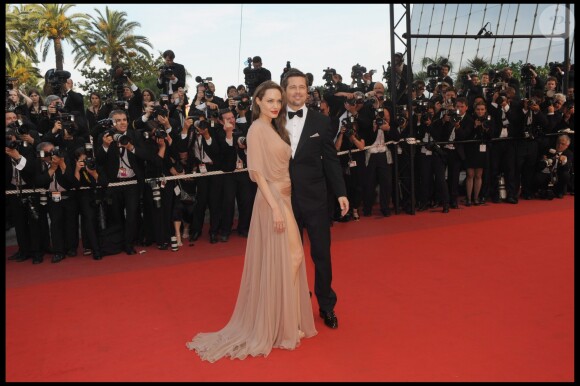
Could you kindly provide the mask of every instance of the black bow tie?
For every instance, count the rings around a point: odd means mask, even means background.
[[[296,112],[292,112],[290,111],[288,112],[289,118],[290,119],[297,115],[299,117],[303,117],[303,110],[301,109]]]

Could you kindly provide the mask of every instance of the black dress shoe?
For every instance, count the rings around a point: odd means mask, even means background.
[[[223,242],[227,242],[229,238],[229,235],[221,235],[220,237],[220,241]]]
[[[54,263],[58,263],[64,259],[65,257],[65,255],[61,254],[56,254],[52,257],[51,262]]]
[[[443,209],[442,213],[449,213],[449,206],[444,206]]]
[[[427,204],[424,204],[420,205],[417,209],[418,212],[422,212],[428,209],[429,206]]]
[[[453,201],[455,202],[451,202],[449,206],[450,208],[454,209],[458,209],[458,205],[457,202]]]
[[[247,238],[248,236],[248,232],[246,231],[238,231],[238,235],[242,237]]]
[[[498,197],[492,197],[492,202],[495,203],[500,203],[500,198]]]
[[[382,215],[385,217],[390,217],[391,215],[391,214],[390,210],[381,210]]]
[[[466,200],[465,205],[466,207],[470,207],[472,204],[470,200]]]
[[[218,241],[217,235],[212,233],[210,233],[210,243],[213,244],[217,243]]]
[[[43,256],[41,255],[35,255],[37,256],[33,256],[32,264],[39,264],[43,262]]]
[[[129,247],[128,249],[127,247],[125,251],[127,255],[133,255],[137,253],[135,249],[133,247]]]
[[[560,199],[564,198],[563,197],[563,194],[562,193],[558,193],[557,195],[556,193],[556,197]]]
[[[320,315],[323,319],[324,320],[324,324],[330,328],[334,329],[338,328],[338,321],[334,311],[327,312],[321,311],[320,310]]]
[[[92,250],[88,248],[84,248],[83,251],[83,255],[86,256],[90,255],[94,252]]]
[[[67,251],[66,256],[73,257],[77,256],[77,250],[73,249],[71,249]]]
[[[163,243],[157,246],[158,249],[161,250],[167,250],[169,247],[169,243],[165,242],[166,243]]]
[[[197,231],[195,233],[194,231],[192,235],[191,236],[191,240],[196,241],[200,237],[201,233],[202,232]]]
[[[10,256],[9,255],[8,260],[18,260],[20,257],[21,256],[19,251],[16,252]]]
[[[29,255],[25,254],[20,254],[18,258],[15,260],[18,262],[22,262],[27,260],[31,257]]]
[[[518,203],[517,199],[516,199],[513,197],[508,197],[505,201],[508,203],[512,204],[516,204]]]
[[[94,252],[93,257],[94,260],[102,260],[103,257],[101,253],[99,252]]]

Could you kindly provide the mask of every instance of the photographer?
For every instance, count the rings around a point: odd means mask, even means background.
[[[416,113],[417,119],[416,125],[417,129],[416,138],[427,144],[421,147],[417,155],[419,167],[419,177],[420,181],[419,190],[419,203],[418,211],[424,211],[435,206],[438,199],[443,205],[443,213],[449,213],[449,191],[445,178],[446,158],[446,154],[442,148],[435,142],[444,140],[442,128],[443,128],[442,121],[436,118],[436,113],[434,103],[430,102],[425,113]]]
[[[472,134],[474,122],[472,117],[467,114],[467,99],[464,97],[458,97],[455,102],[456,111],[452,110],[443,117],[443,129],[445,134],[446,140],[451,142],[464,140],[470,137]],[[463,144],[452,144],[443,145],[447,156],[448,178],[448,185],[450,197],[449,206],[453,209],[458,209],[459,181],[460,173],[462,165],[465,160],[465,150]]]
[[[511,99],[515,102],[519,102],[521,98],[520,93],[520,84],[518,79],[514,77],[513,76],[513,70],[509,67],[505,67],[502,71],[502,78],[505,83],[507,83],[507,86],[512,87],[515,91],[515,96]]]
[[[365,141],[361,136],[372,130],[373,113],[370,108],[362,103],[357,103],[355,99],[351,99],[344,103],[345,112],[338,119],[338,132],[335,136],[335,147],[337,151],[348,151],[348,155],[343,155],[339,157],[347,191],[347,195],[350,205],[351,213],[346,213],[344,217],[340,220],[340,208],[338,207],[336,197],[332,200],[334,211],[334,218],[338,221],[348,221],[351,217],[357,222],[360,217],[358,211],[364,196],[365,188],[365,153],[361,151],[351,153],[351,151],[356,149],[363,150],[365,146]]]
[[[166,251],[169,247],[171,238],[174,233],[172,218],[175,203],[179,198],[176,192],[177,181],[173,180],[165,181],[163,177],[172,175],[171,169],[173,168],[178,157],[178,153],[174,147],[173,135],[168,118],[158,114],[157,119],[147,122],[150,128],[149,138],[143,142],[151,158],[145,162],[145,177],[158,179],[144,186],[143,200],[144,210],[144,226],[153,223],[153,233],[158,249]],[[146,234],[147,241],[151,240],[151,233]]]
[[[483,180],[482,180],[484,169],[486,165],[489,152],[489,141],[495,129],[495,123],[491,116],[487,114],[487,108],[485,102],[479,102],[475,106],[473,129],[471,134],[465,139],[481,141],[479,142],[471,142],[465,144],[466,190],[466,206],[477,205],[481,205],[480,196]]]
[[[222,212],[220,231],[220,241],[227,242],[232,229],[236,204],[238,209],[238,220],[237,231],[239,235],[246,236],[249,229],[251,214],[253,194],[252,193],[252,182],[249,177],[248,173],[242,172],[223,174],[223,189]],[[220,110],[220,117],[219,122],[223,129],[218,136],[221,154],[221,170],[225,172],[232,172],[235,170],[241,170],[247,167],[245,149],[245,139],[248,129],[248,124],[237,124],[233,112],[227,108]]]
[[[74,188],[76,184],[74,177],[74,168],[66,151],[55,146],[49,142],[43,142],[38,145],[39,156],[36,167],[35,182],[37,186],[48,190],[48,212],[50,219],[50,231],[53,256],[50,262],[57,263],[61,261],[67,256],[76,256],[79,238],[78,218],[79,214],[75,191],[70,189]]]
[[[105,218],[101,218],[104,214],[103,202],[104,194],[101,187],[106,187],[108,183],[105,173],[103,173],[100,166],[98,166],[94,157],[92,145],[86,144],[85,146],[77,148],[74,153],[75,165],[74,176],[76,188],[85,187],[89,187],[92,189],[80,189],[76,191],[82,222],[83,247],[85,251],[91,251],[94,260],[101,260],[103,256],[101,250],[98,236],[99,229],[104,230],[106,225]]]
[[[251,121],[251,113],[250,108],[251,104],[251,100],[250,96],[246,93],[238,94],[236,90],[236,95],[233,95],[233,91],[235,88],[231,89],[232,93],[230,97],[230,91],[228,91],[228,99],[227,104],[229,108],[234,114],[236,118],[236,122],[239,123],[245,124]]]
[[[186,81],[186,72],[185,67],[181,64],[174,62],[175,55],[172,50],[166,50],[162,55],[165,61],[165,65],[160,68],[157,80],[157,87],[162,90],[162,94],[170,95],[181,87],[184,88]]]
[[[81,114],[85,111],[83,95],[74,91],[73,90],[73,82],[71,78],[67,78],[65,85],[65,89],[63,94],[61,98],[64,104],[64,108],[67,112],[72,113]]]
[[[18,194],[5,195],[8,215],[12,219],[15,228],[18,251],[8,258],[20,262],[32,258],[33,265],[43,262],[43,254],[41,244],[41,230],[38,209],[39,203],[38,194]],[[20,190],[34,187],[35,157],[33,147],[24,148],[16,133],[9,129],[6,133],[5,162],[5,190]]]
[[[246,85],[248,89],[248,94],[252,96],[256,88],[262,83],[267,80],[271,80],[271,72],[262,66],[262,60],[260,56],[254,56],[251,60],[251,64],[254,68],[250,68],[250,57],[246,63],[249,67],[244,68],[245,80]]]
[[[79,147],[83,146],[89,140],[82,135],[89,130],[84,125],[85,122],[77,112],[73,114],[65,113],[59,98],[53,95],[46,98],[48,102],[52,101],[48,109],[49,113],[48,122],[51,127],[50,131],[46,132],[43,137],[43,141],[50,142],[62,149],[66,151],[70,158],[72,159],[74,151]],[[54,97],[58,99],[53,101]]]
[[[553,197],[562,198],[567,193],[567,189],[570,178],[570,171],[573,164],[573,152],[568,148],[570,144],[570,136],[563,134],[558,137],[556,147],[548,150],[542,157],[539,163],[539,170],[536,174],[536,181],[539,197],[546,199],[552,199]]]
[[[143,103],[143,98],[142,93],[138,86],[130,79],[131,71],[120,69],[121,71],[118,70],[114,73],[117,74],[114,83],[118,89],[119,85],[122,92],[119,99],[115,104],[113,110],[122,109],[126,111],[128,116],[129,122],[130,123],[137,119],[142,115]],[[124,107],[121,108],[123,101],[126,102]],[[118,75],[120,71],[121,75]]]
[[[222,198],[223,192],[223,175],[218,175],[204,176],[198,179],[197,186],[197,204],[194,210],[194,214],[191,226],[192,236],[193,241],[197,240],[201,234],[205,218],[205,212],[209,205],[210,219],[209,239],[212,244],[219,242],[217,236],[220,226]],[[211,126],[207,119],[202,114],[194,118],[194,126],[197,130],[196,137],[193,147],[196,167],[196,171],[202,174],[213,171],[221,170],[221,166],[220,147],[218,139],[217,129]]]
[[[496,203],[500,202],[499,182],[502,172],[505,180],[506,196],[506,202],[513,204],[518,204],[518,198],[519,187],[516,182],[516,143],[512,140],[502,140],[494,142],[491,151],[491,166],[492,202]],[[511,108],[511,98],[508,97],[507,93],[495,90],[493,94],[491,105],[488,106],[488,110],[495,122],[495,130],[492,134],[492,139],[509,138],[521,138],[521,115],[516,108]]]
[[[28,149],[31,151],[30,155],[34,157],[34,149],[36,144],[40,142],[40,137],[34,126],[30,121],[23,117],[20,120],[14,111],[6,111],[5,116],[6,116],[5,121],[7,131],[8,130],[12,130],[14,134],[17,138],[17,140],[22,141],[21,145],[23,146],[24,150]]]
[[[128,130],[128,122],[127,113],[122,110],[113,110],[110,115],[114,129],[105,131],[98,141],[96,155],[97,163],[101,165],[109,182],[120,182],[137,181],[137,184],[130,184],[113,187],[109,189],[112,206],[109,218],[116,224],[124,224],[124,232],[125,252],[129,255],[135,254],[134,243],[136,238],[138,217],[138,206],[141,188],[144,180],[143,162],[151,156],[143,149],[140,136],[135,130]]]
[[[88,129],[91,136],[95,140],[102,131],[102,127],[97,129],[98,122],[108,118],[111,110],[111,105],[107,104],[104,104],[100,94],[91,91],[90,96],[90,106],[86,110],[85,114],[87,122]]]

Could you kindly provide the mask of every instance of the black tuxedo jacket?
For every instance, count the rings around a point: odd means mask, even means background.
[[[346,190],[341,168],[333,140],[330,136],[331,130],[329,117],[313,110],[308,110],[305,120],[305,124],[294,156],[290,161],[290,173],[292,184],[292,207],[304,215],[321,212],[327,215],[328,211],[327,181],[336,197],[346,196]]]
[[[185,88],[186,78],[186,73],[184,65],[174,62],[172,66],[174,69],[173,73],[177,79],[177,83],[172,85],[172,89],[174,92],[178,90],[179,87]],[[168,94],[167,82],[163,78],[160,83],[158,78],[157,83],[157,87],[163,90],[163,93]]]
[[[75,112],[79,112],[81,115],[85,112],[83,96],[79,93],[69,90],[67,94],[66,100],[64,104],[64,108],[70,113]]]

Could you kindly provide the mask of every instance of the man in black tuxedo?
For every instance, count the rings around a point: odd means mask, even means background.
[[[163,90],[163,94],[171,95],[179,89],[179,87],[185,88],[186,76],[186,72],[185,67],[181,64],[173,62],[175,55],[172,50],[167,50],[162,54],[165,61],[165,66],[160,69],[157,81],[157,87]]]
[[[320,315],[329,328],[338,328],[338,321],[333,309],[338,299],[331,287],[332,275],[330,249],[330,220],[328,215],[327,180],[339,202],[342,217],[349,211],[349,204],[341,168],[331,136],[330,119],[319,112],[308,110],[305,106],[308,93],[308,81],[306,75],[297,69],[289,69],[280,86],[286,91],[288,116],[286,127],[289,133],[292,150],[292,158],[290,162],[290,175],[292,183],[292,206],[300,232],[306,227],[311,244],[311,253],[315,266],[315,292],[319,305]]]
[[[73,90],[73,80],[70,78],[66,80],[65,89],[66,90],[61,98],[64,104],[64,108],[68,113],[77,112],[84,115],[85,111],[83,95],[74,91]]]

